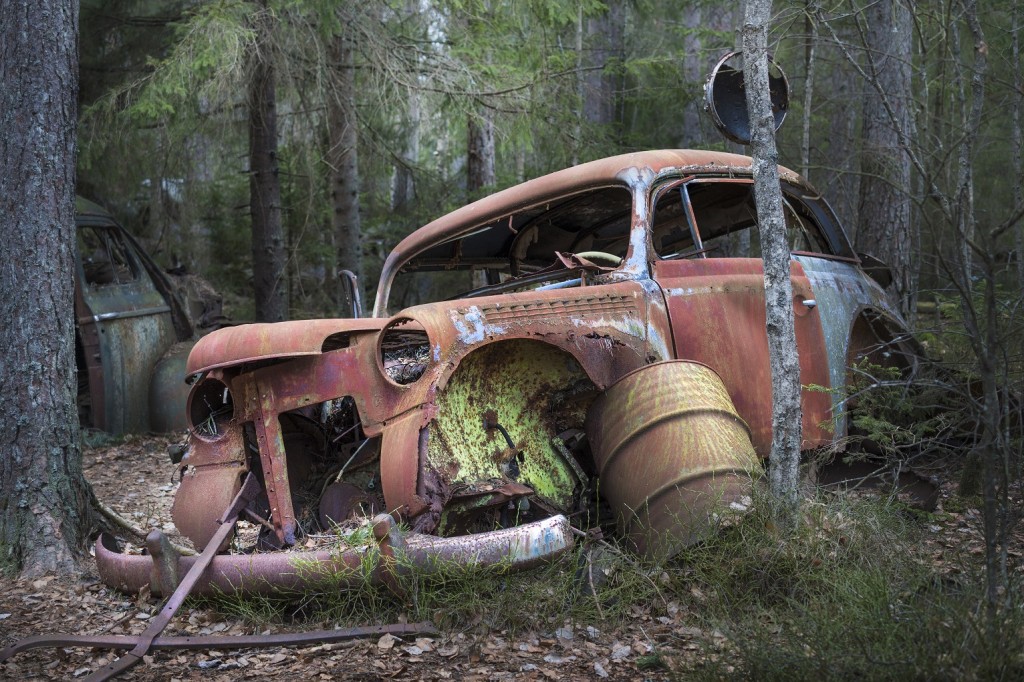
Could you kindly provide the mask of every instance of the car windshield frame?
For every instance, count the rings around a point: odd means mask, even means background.
[[[602,227],[618,222],[625,223],[621,234],[614,238],[625,249],[617,265],[601,268],[601,275],[611,275],[628,269],[635,260],[640,240],[636,239],[637,227],[637,196],[646,194],[632,184],[617,178],[608,178],[604,182],[592,183],[518,206],[514,210],[502,212],[453,229],[443,237],[382,270],[374,316],[387,316],[398,311],[392,308],[396,285],[400,275],[412,272],[440,272],[486,270],[488,265],[507,267],[509,278],[461,291],[456,296],[440,296],[420,304],[503,293],[516,288],[515,283],[529,285],[534,280],[544,280],[544,272],[552,267],[550,279],[565,280],[567,275],[578,269],[568,266],[558,269],[557,249],[552,250],[552,260],[545,265],[532,262],[528,270],[518,271],[514,262],[526,231],[533,230],[538,233],[559,228],[542,223],[576,207],[587,195],[622,193],[621,210],[610,211],[600,225],[579,227],[576,231],[575,245],[597,233]],[[459,247],[465,240],[494,231],[507,231],[511,233],[507,247],[495,255],[484,257],[465,255]],[[453,259],[423,258],[429,252],[451,244]],[[578,252],[583,253],[599,249],[585,248]],[[580,269],[589,269],[585,263]],[[596,265],[608,266],[605,262]]]

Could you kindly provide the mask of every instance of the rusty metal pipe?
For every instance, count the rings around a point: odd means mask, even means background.
[[[431,623],[415,623],[356,627],[340,629],[266,635],[251,635],[159,636],[150,643],[150,650],[176,649],[181,650],[226,649],[256,648],[279,646],[298,646],[307,644],[328,643],[391,634],[399,637],[424,634],[438,634]],[[0,652],[0,663],[23,651],[45,647],[83,647],[113,649],[130,649],[137,645],[139,637],[123,635],[39,635],[22,639]]]
[[[195,557],[190,568],[180,582],[176,581],[178,572],[168,565],[174,558],[174,551],[169,542],[161,540],[159,532],[146,540],[151,549],[158,549],[158,555],[153,557],[155,575],[159,577],[157,584],[163,587],[175,583],[175,588],[156,618],[152,620],[142,634],[134,638],[135,646],[120,658],[99,669],[87,678],[87,682],[102,682],[117,676],[138,663],[149,650],[153,640],[164,630],[192,590],[194,585],[216,554],[220,546],[231,534],[239,513],[253,501],[258,493],[259,487],[254,475],[250,473],[232,502],[219,520],[220,527],[199,557]]]
[[[448,538],[402,533],[392,521],[383,537],[397,553],[396,570],[412,569],[432,573],[448,569],[454,563],[488,566],[503,564],[514,570],[529,568],[554,559],[574,545],[567,517],[558,515],[543,520],[507,529]],[[321,584],[330,577],[331,584],[345,583],[354,584],[364,583],[381,584],[385,578],[382,566],[389,562],[376,562],[368,575],[362,570],[367,553],[378,548],[350,548],[343,551],[286,552],[246,555],[217,555],[192,589],[193,595],[211,595],[221,593],[267,594],[301,590]],[[155,595],[166,581],[154,579],[154,560],[151,556],[128,555],[117,552],[112,540],[101,534],[94,548],[101,579],[109,586],[134,595],[147,584]],[[185,575],[196,561],[196,557],[178,556],[177,575]]]

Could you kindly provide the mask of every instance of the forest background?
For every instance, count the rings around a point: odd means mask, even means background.
[[[481,0],[413,0],[354,3],[257,0],[84,0],[81,7],[81,121],[78,192],[109,207],[165,265],[202,274],[227,296],[232,317],[243,320],[318,317],[338,314],[336,275],[342,268],[360,274],[365,292],[372,293],[381,262],[394,244],[419,226],[481,195],[583,161],[638,149],[686,147],[742,150],[724,141],[701,111],[702,81],[718,58],[737,44],[743,6],[735,3],[602,0],[492,2]],[[921,297],[951,287],[950,269],[977,229],[957,222],[968,213],[985,234],[1013,218],[1021,205],[1021,89],[1018,33],[1022,10],[1014,3],[992,3],[967,13],[962,2],[776,2],[769,50],[789,75],[793,94],[787,122],[779,132],[780,160],[809,178],[829,199],[858,248],[886,261],[895,275],[891,289],[911,318]],[[976,243],[1020,281],[1022,228],[1016,220],[991,243]],[[966,197],[963,161],[973,162],[972,192]],[[972,137],[973,97],[979,96],[980,120]],[[279,188],[255,184],[277,179]]]

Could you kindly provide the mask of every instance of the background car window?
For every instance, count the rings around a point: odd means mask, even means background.
[[[80,226],[77,231],[79,252],[82,264],[85,283],[95,286],[129,283],[136,280],[138,276],[136,267],[125,245],[113,230],[97,226]]]

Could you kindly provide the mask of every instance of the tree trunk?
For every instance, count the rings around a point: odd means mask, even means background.
[[[598,68],[588,72],[584,89],[584,117],[589,123],[613,129],[620,123],[619,106],[622,87],[621,65],[625,54],[625,3],[621,0],[608,0],[606,11],[588,19],[585,41],[589,47],[589,57],[586,61],[588,66]],[[610,130],[614,138],[616,131]]]
[[[830,73],[822,79],[828,92],[830,115],[821,157],[827,160],[817,177],[816,185],[828,195],[838,216],[850,234],[851,239],[855,239],[858,222],[858,198],[860,189],[859,158],[856,151],[858,108],[848,104],[860,98],[859,90],[855,92],[855,74],[841,58],[837,58],[834,42],[820,41],[819,52],[828,52],[824,57],[832,62]],[[820,22],[820,11],[811,20]]]
[[[343,27],[343,34],[334,37],[331,48],[335,84],[328,101],[330,182],[333,207],[333,228],[336,250],[337,270],[349,270],[361,279],[363,254],[359,197],[358,145],[354,51],[353,33]],[[338,305],[344,305],[344,288],[339,286]]]
[[[82,472],[77,419],[73,303],[75,260],[74,197],[78,67],[78,3],[66,0],[43,5],[32,0],[0,0],[0,183],[0,212],[4,221],[4,256],[0,261],[0,345],[4,353],[0,368],[0,568],[19,570],[26,576],[76,571],[78,561],[86,557],[86,537],[91,525],[86,484]]]
[[[805,65],[805,80],[802,119],[801,164],[801,173],[805,179],[810,180],[812,109],[814,98],[814,82],[816,62],[816,52],[818,40],[817,31],[817,25],[814,18],[816,11],[815,0],[808,0],[806,4],[805,26],[806,30]]]
[[[702,144],[704,135],[701,126],[703,111],[702,82],[708,68],[702,57],[702,46],[701,31],[704,8],[698,3],[689,3],[682,11],[682,21],[686,31],[682,38],[684,57],[682,67],[684,86],[681,94],[685,101],[682,113],[682,130],[679,143],[681,148],[693,148]]]
[[[1010,528],[1011,502],[1007,494],[1011,481],[1007,479],[1010,463],[1019,456],[1019,450],[1005,440],[1002,425],[1006,423],[1005,398],[1000,396],[1000,358],[1005,357],[1006,349],[999,330],[1000,305],[996,292],[997,282],[991,248],[983,248],[982,273],[985,283],[980,320],[975,321],[972,315],[965,315],[965,325],[975,349],[984,396],[981,413],[982,431],[979,448],[983,461],[983,523],[985,543],[986,593],[991,626],[996,626],[999,607],[1010,587],[1007,571],[1007,544]],[[965,127],[958,163],[957,220],[957,242],[963,245],[958,271],[962,279],[960,290],[965,297],[960,306],[967,311],[971,306],[972,254],[971,242],[975,239],[976,219],[974,197],[973,166],[975,147],[980,137],[987,70],[988,48],[979,18],[976,0],[964,0],[964,16],[974,42],[974,56],[971,65],[970,98],[965,94],[963,80],[958,77]]]
[[[1024,204],[1024,191],[1020,179],[1024,177],[1024,131],[1022,131],[1022,109],[1024,109],[1024,75],[1021,70],[1020,43],[1019,33],[1021,29],[1022,7],[1018,2],[1013,9],[1012,29],[1011,62],[1014,83],[1011,110],[1011,133],[1013,149],[1013,172],[1018,181],[1014,183],[1013,197],[1015,210],[1019,210]],[[1024,289],[1024,221],[1019,221],[1014,230],[1015,261],[1018,288]]]
[[[249,134],[250,205],[252,220],[252,261],[256,321],[265,322],[283,321],[288,317],[285,240],[282,219],[280,182],[278,166],[275,77],[271,54],[271,40],[274,20],[271,12],[264,1],[253,19],[258,37],[254,52],[249,97]]]
[[[868,89],[864,100],[861,173],[856,242],[858,251],[870,253],[888,264],[894,277],[888,291],[904,314],[913,312],[914,289],[911,220],[911,163],[909,155],[901,143],[899,131],[909,134],[913,125],[911,91],[912,17],[905,0],[880,0],[869,5],[866,11],[867,71],[880,87]],[[888,112],[881,100],[882,92],[889,102]]]
[[[788,526],[794,521],[799,502],[798,492],[801,431],[800,375],[792,304],[791,259],[787,242],[778,171],[778,161],[768,83],[767,38],[772,0],[747,0],[742,39],[747,106],[751,127],[754,182],[765,282],[767,331],[773,394],[773,434],[769,471],[770,488],[779,505],[780,517]]]
[[[481,106],[478,115],[470,115],[467,124],[467,193],[470,199],[478,198],[482,189],[496,185],[495,162],[495,146],[493,120],[490,111]]]
[[[416,188],[413,170],[418,164],[420,149],[420,130],[421,124],[420,101],[420,92],[411,89],[407,94],[408,102],[403,133],[405,140],[405,147],[401,160],[394,163],[394,171],[392,183],[392,196],[391,207],[393,212],[403,213],[409,210],[416,196]]]

